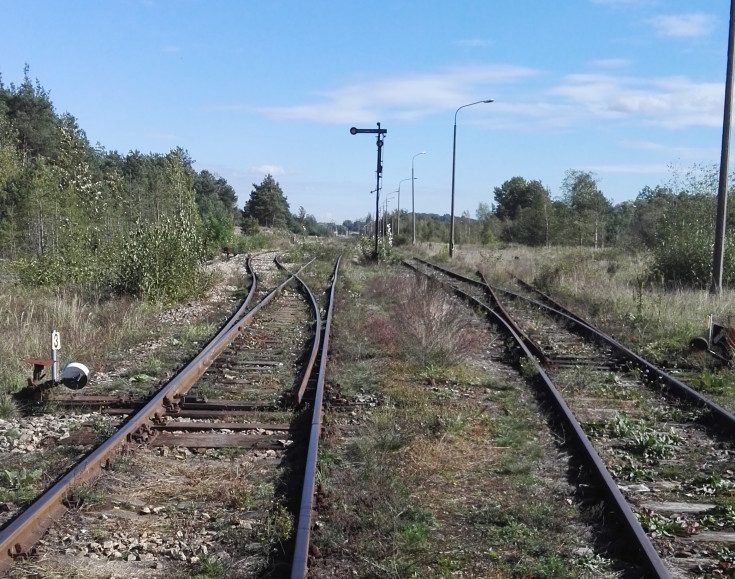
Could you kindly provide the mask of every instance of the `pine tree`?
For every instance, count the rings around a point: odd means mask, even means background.
[[[246,218],[251,217],[256,219],[260,226],[280,228],[286,228],[290,214],[290,209],[286,198],[280,186],[269,173],[263,180],[260,185],[253,184],[254,188],[243,210],[243,216]]]

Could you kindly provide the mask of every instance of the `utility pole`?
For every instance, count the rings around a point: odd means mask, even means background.
[[[733,72],[733,54],[735,50],[735,0],[731,0],[730,7],[730,14],[725,99],[723,118],[723,125],[721,155],[718,189],[717,208],[713,263],[712,284],[709,293],[719,296],[722,291],[722,283],[724,263],[724,252],[727,224],[727,185],[731,119]]]

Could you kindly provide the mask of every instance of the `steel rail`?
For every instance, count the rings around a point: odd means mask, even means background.
[[[578,447],[594,469],[593,473],[601,483],[613,509],[617,512],[623,525],[635,542],[633,546],[638,553],[641,562],[647,572],[646,576],[661,579],[670,579],[671,576],[612,477],[563,398],[545,371],[539,365],[537,374],[558,411],[563,423],[573,434]],[[444,286],[459,296],[470,301],[497,321],[513,338],[529,360],[534,358],[523,341],[503,317],[486,304],[468,294],[450,286]],[[404,262],[415,271],[419,270]]]
[[[329,345],[329,337],[334,306],[337,277],[341,259],[341,255],[337,260],[333,273],[329,301],[327,310],[315,396],[313,404],[313,412],[305,470],[304,481],[299,511],[291,573],[291,579],[305,579],[308,571],[308,556],[312,523],[314,511],[315,483],[319,440],[321,433],[323,418],[323,411],[322,407]]]
[[[607,334],[592,326],[582,318],[559,304],[550,297],[535,288],[530,288],[554,305],[554,307],[504,290],[503,291],[512,296],[528,300],[529,302],[571,322],[591,337],[604,341],[624,357],[637,366],[645,373],[652,377],[661,381],[672,390],[675,396],[706,407],[716,418],[731,428],[735,429],[735,415],[692,388],[640,356]]]
[[[322,327],[319,307],[314,296],[309,287],[296,273],[293,274],[307,294],[307,296],[311,303],[314,311],[315,327],[313,343],[309,359],[302,374],[302,378],[298,388],[295,389],[294,396],[297,405],[301,405],[311,374],[312,370],[318,354],[320,346]],[[276,258],[275,262],[278,267],[288,271],[286,267]]]
[[[141,408],[124,422],[114,434],[63,475],[48,489],[0,530],[0,574],[7,572],[15,557],[26,557],[36,550],[32,547],[66,508],[62,501],[72,486],[90,479],[113,453],[132,439],[135,432],[144,427],[173,404],[175,398],[188,391],[196,381],[237,336],[243,328],[250,324],[256,313],[276,297],[294,277],[290,277],[270,292],[244,316],[219,332],[203,349]]]
[[[250,275],[252,280],[249,292],[242,304],[234,314],[230,317],[228,321],[219,332],[218,335],[228,330],[236,323],[239,318],[243,316],[249,305],[257,290],[258,282],[256,273],[252,268],[252,259],[249,254],[246,260],[246,270]]]

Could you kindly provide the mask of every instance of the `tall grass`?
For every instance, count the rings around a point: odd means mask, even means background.
[[[33,357],[50,357],[52,330],[59,331],[61,338],[61,348],[57,354],[61,365],[73,361],[81,362],[91,367],[97,366],[113,353],[142,338],[146,333],[146,320],[153,310],[152,306],[130,298],[122,298],[105,301],[87,301],[78,294],[65,291],[55,292],[51,290],[0,286],[0,392],[13,392],[23,387],[31,373],[31,366],[22,360]]]
[[[422,275],[408,276],[394,276],[377,277],[369,285],[373,297],[385,302],[386,316],[374,316],[368,326],[369,334],[375,339],[383,342],[382,347],[387,351],[397,352],[405,359],[421,368],[433,365],[444,366],[462,362],[478,351],[480,344],[477,331],[472,326],[472,319],[465,306],[432,281]]]
[[[714,297],[705,289],[695,289],[665,285],[652,274],[652,256],[645,252],[630,254],[622,251],[563,248],[535,248],[513,247],[500,250],[463,254],[461,263],[464,268],[482,270],[490,281],[504,288],[509,285],[509,276],[516,276],[550,293],[581,315],[598,324],[626,344],[651,350],[653,354],[666,355],[686,349],[691,338],[706,332],[709,314],[719,318],[735,318],[735,289],[727,288],[720,297]]]

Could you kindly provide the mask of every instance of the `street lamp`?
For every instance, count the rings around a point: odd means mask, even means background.
[[[412,175],[411,179],[412,193],[412,245],[415,245],[415,238],[416,240],[415,231],[415,215],[414,192],[414,161],[416,157],[422,155],[427,154],[424,152],[420,152],[412,157]]]
[[[455,179],[456,149],[457,113],[463,108],[479,104],[495,102],[493,99],[489,99],[471,103],[461,106],[455,111],[454,122],[453,151],[452,177],[451,200],[450,232],[449,249],[449,257],[452,258],[454,251],[454,221]]]
[[[396,235],[400,235],[400,190],[402,182],[409,180],[411,178],[407,178],[400,181],[399,184],[398,188],[396,192],[398,195],[398,205],[397,212],[398,210],[397,223],[397,228]]]
[[[394,195],[386,195],[384,199],[384,204],[382,230],[382,235],[383,237],[387,236],[388,214],[388,201],[394,199]]]

